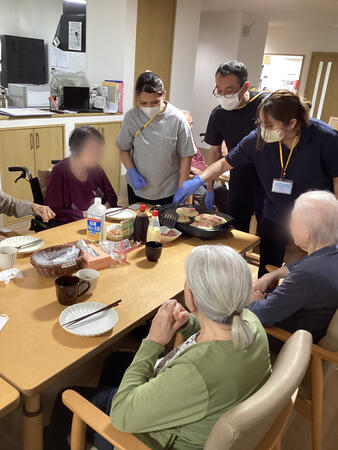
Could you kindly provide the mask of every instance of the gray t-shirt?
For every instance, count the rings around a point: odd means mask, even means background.
[[[182,112],[168,102],[165,112],[160,114],[141,132],[134,138],[136,132],[150,120],[143,111],[138,107],[129,110],[125,115],[119,135],[116,142],[117,147],[122,151],[131,150],[134,163],[137,170],[146,180],[148,185],[139,190],[134,190],[136,195],[151,200],[164,198],[174,194],[178,186],[180,171],[180,158],[194,156],[195,150],[190,128]],[[132,186],[130,178],[127,174],[127,183]]]

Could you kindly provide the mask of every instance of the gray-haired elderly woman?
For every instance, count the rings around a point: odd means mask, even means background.
[[[314,342],[317,343],[325,334],[329,324],[338,306],[338,201],[332,193],[324,191],[310,191],[299,196],[295,203],[291,217],[290,226],[291,233],[296,244],[309,254],[301,261],[285,265],[272,273],[265,275],[253,284],[252,303],[250,308],[260,319],[264,326],[276,325],[290,332],[302,328],[312,333]],[[265,294],[272,282],[284,278],[283,282],[270,294]],[[273,350],[278,350],[276,343],[272,343]]]
[[[130,366],[125,372],[117,390],[112,380],[120,365],[115,362],[104,377],[111,382],[111,388],[100,386],[95,393],[91,392],[88,399],[110,415],[113,425],[120,430],[134,434],[153,449],[202,449],[214,424],[222,414],[250,396],[262,386],[269,376],[271,371],[267,336],[258,318],[245,307],[249,304],[252,286],[251,273],[245,260],[231,248],[222,246],[201,246],[194,249],[186,264],[185,301],[191,315],[175,300],[170,300],[163,304],[154,318],[148,336],[143,341]],[[165,345],[169,343],[177,330],[186,338],[185,342],[164,357],[160,358]],[[111,449],[108,443],[96,435],[92,441],[99,450]],[[53,449],[53,443],[60,438],[60,432],[50,431],[52,445],[45,448]],[[66,448],[58,444],[57,450]]]

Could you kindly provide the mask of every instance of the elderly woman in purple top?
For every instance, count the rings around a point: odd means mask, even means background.
[[[80,126],[71,133],[69,140],[69,144],[71,156],[58,163],[52,170],[48,183],[45,199],[45,204],[52,208],[56,215],[55,220],[62,223],[67,223],[81,219],[85,216],[88,209],[93,203],[94,197],[102,197],[102,203],[109,207],[113,207],[117,205],[117,197],[104,171],[100,166],[100,162],[103,156],[104,138],[95,128],[88,126]]]

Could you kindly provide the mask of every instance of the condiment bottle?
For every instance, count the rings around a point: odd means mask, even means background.
[[[147,233],[149,224],[149,220],[148,216],[146,212],[146,205],[142,204],[141,203],[139,212],[136,217],[134,223],[134,241],[140,242],[144,245],[147,239]]]
[[[105,219],[106,207],[102,204],[102,200],[99,196],[94,199],[94,204],[88,209],[87,216],[87,238],[88,242],[95,244],[99,243],[100,241],[104,240],[105,236],[104,237],[105,231]]]
[[[161,242],[161,234],[160,225],[158,217],[158,213],[157,209],[152,211],[152,216],[149,223],[149,227],[148,228],[146,241],[148,242],[153,241]]]

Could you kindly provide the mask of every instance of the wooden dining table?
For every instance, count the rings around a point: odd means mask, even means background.
[[[16,388],[11,385],[5,380],[0,378],[0,418],[2,418],[9,414],[17,408],[19,404],[20,400],[20,394]]]
[[[66,308],[56,300],[55,279],[41,277],[31,265],[29,256],[18,256],[16,266],[22,273],[23,277],[11,280],[8,285],[0,286],[0,312],[9,316],[9,320],[0,334],[0,376],[20,391],[23,398],[23,450],[43,450],[42,429],[42,414],[39,395],[49,386],[73,368],[82,364],[100,352],[105,351],[111,345],[152,315],[163,302],[183,291],[185,276],[185,260],[194,247],[206,243],[196,238],[182,236],[174,242],[164,245],[162,255],[158,263],[151,263],[145,257],[144,245],[128,254],[127,262],[100,271],[97,288],[91,296],[80,298],[80,301],[95,301],[108,304],[117,299],[123,299],[117,310],[119,318],[113,330],[98,337],[83,337],[70,334],[61,327],[58,321],[60,313]],[[86,221],[82,220],[41,232],[35,235],[43,239],[45,247],[74,241],[86,237]],[[258,244],[259,237],[233,230],[216,240],[207,243],[228,245],[243,255]]]

